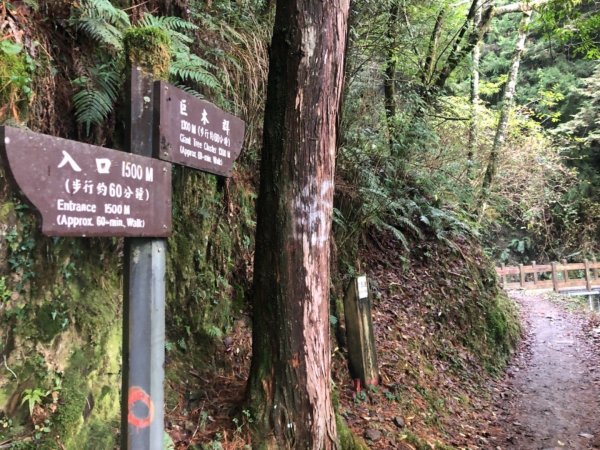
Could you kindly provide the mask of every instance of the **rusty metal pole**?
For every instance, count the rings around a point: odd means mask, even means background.
[[[121,450],[161,450],[163,446],[164,422],[164,387],[165,297],[166,240],[150,238],[129,238],[125,244],[123,335]],[[128,104],[129,110],[127,126],[130,153],[153,157],[153,80],[144,76],[139,68],[131,68],[128,86]]]

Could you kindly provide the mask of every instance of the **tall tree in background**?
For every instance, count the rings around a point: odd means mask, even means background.
[[[518,36],[506,85],[504,91],[501,109],[495,136],[483,180],[481,195],[483,202],[488,195],[493,182],[497,167],[498,154],[502,148],[505,140],[511,111],[513,107],[520,64],[522,56],[525,50],[525,44],[527,36],[527,29],[531,20],[531,11],[526,11],[523,14],[519,27]]]
[[[271,49],[258,203],[253,306],[253,354],[247,396],[254,415],[257,438],[269,448],[331,449],[336,447],[336,429],[330,391],[329,295],[329,242],[332,218],[337,117],[343,82],[343,67],[349,0],[278,0]]]

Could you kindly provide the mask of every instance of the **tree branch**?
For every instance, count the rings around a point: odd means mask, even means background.
[[[494,16],[497,16],[509,13],[524,12],[529,12],[535,10],[541,6],[545,4],[549,3],[550,0],[533,0],[527,1],[519,2],[497,7],[494,8]]]

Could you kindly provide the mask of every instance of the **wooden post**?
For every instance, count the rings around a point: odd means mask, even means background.
[[[585,268],[586,291],[590,292],[592,288],[592,284],[590,274],[590,266],[589,261],[586,259],[584,260]]]
[[[362,386],[377,385],[379,381],[376,353],[371,314],[371,305],[368,293],[367,276],[358,276],[349,287],[344,300],[344,304],[350,371],[353,378],[360,379]]]
[[[566,284],[569,280],[569,277],[567,267],[566,269],[567,261],[566,259],[562,259],[561,262],[562,265],[566,267],[564,267],[562,272],[563,274],[563,280]]]
[[[536,286],[539,278],[539,275],[536,268],[536,261],[532,261],[533,279],[534,286],[535,284]]]
[[[552,262],[551,264],[552,268],[552,277],[554,293],[555,292],[559,293],[558,282],[557,264],[556,262]]]
[[[523,289],[525,286],[525,273],[523,264],[519,264],[520,283],[520,287]]]
[[[503,262],[501,265],[502,274],[501,277],[501,286],[504,288],[506,288],[507,282],[507,276],[504,272],[505,268],[505,264]]]

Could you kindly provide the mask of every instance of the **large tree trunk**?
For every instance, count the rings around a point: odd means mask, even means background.
[[[506,136],[510,114],[513,106],[521,58],[525,49],[525,43],[529,24],[531,20],[532,11],[525,11],[519,26],[519,33],[512,62],[504,92],[502,104],[496,132],[492,148],[488,162],[482,185],[481,197],[483,201],[487,198],[493,183],[497,167],[497,163],[498,155],[504,143]]]
[[[253,355],[247,393],[255,421],[255,444],[270,448],[329,449],[337,447],[335,419],[330,392],[329,287],[329,242],[331,227],[336,139],[336,123],[341,95],[349,0],[278,0],[271,49],[261,168],[254,274],[253,321]]]

